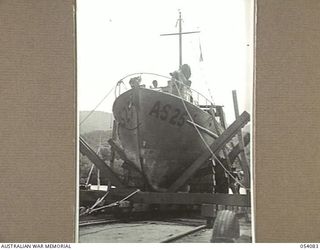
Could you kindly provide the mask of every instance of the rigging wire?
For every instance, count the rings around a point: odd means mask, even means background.
[[[198,37],[199,43],[200,57],[199,61],[200,67],[200,71],[204,80],[204,82],[208,90],[209,95],[210,99],[210,101],[214,104],[215,104],[214,99],[212,94],[211,89],[208,83],[207,78],[205,74],[204,66],[204,62],[202,48],[200,38],[200,34]]]
[[[93,110],[91,110],[89,114],[80,122],[80,126],[87,120],[98,107],[102,104],[104,100],[108,97],[115,87],[114,85],[109,91],[96,106],[95,106]]]
[[[185,109],[189,117],[192,122],[194,127],[199,135],[199,136],[204,144],[205,145],[212,156],[222,167],[229,176],[238,184],[243,188],[246,190],[250,190],[246,187],[234,177],[231,173],[218,158],[215,154],[211,149],[210,147],[203,137],[203,136],[199,130],[195,125],[194,121],[185,103],[185,101],[181,96],[180,90],[177,85],[176,82],[176,81],[180,83],[182,82],[178,80],[174,80],[173,83],[174,83],[179,95]]]
[[[204,77],[204,83],[206,84],[208,91],[210,100],[214,105],[214,101],[210,86],[209,85],[207,79],[205,75],[205,72],[203,62],[203,54],[201,44],[200,37],[199,35],[199,40],[200,58],[200,69],[203,79]],[[230,176],[242,187],[246,189],[247,191],[247,189],[244,185],[234,178],[234,176],[230,173],[229,172],[221,162],[222,161],[218,160],[216,156],[214,155],[215,158],[229,175]],[[213,153],[210,147],[210,151],[211,155]],[[205,143],[206,143],[204,140],[202,141]],[[214,174],[214,170],[213,168],[213,172]],[[201,139],[203,139],[202,137]]]
[[[141,72],[139,73],[135,73],[129,74],[119,80],[116,85],[112,87],[109,91],[101,100],[90,112],[79,124],[81,126],[92,114],[105,100],[110,94],[113,90],[116,90],[116,87],[123,82],[123,80],[131,76],[137,75],[141,75],[146,74],[153,75],[170,79],[169,77],[154,73],[145,72]],[[125,87],[127,90],[126,86]]]
[[[213,104],[215,104],[211,90],[211,89],[208,83],[204,68],[204,62],[202,49],[200,37],[200,33],[198,36],[199,48],[200,52],[199,61],[199,66],[201,75],[204,80],[204,82],[207,88],[210,100]],[[212,166],[213,184],[213,185],[215,189],[216,183],[215,176],[216,172],[214,168],[214,165],[212,160]],[[214,116],[213,119],[215,119]]]

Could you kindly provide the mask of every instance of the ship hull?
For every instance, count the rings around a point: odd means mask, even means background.
[[[141,173],[150,188],[157,191],[166,191],[173,182],[200,156],[203,151],[207,149],[203,139],[209,146],[215,139],[204,132],[200,138],[199,133],[191,123],[190,114],[194,122],[216,134],[223,132],[221,126],[219,126],[219,133],[216,129],[213,116],[189,102],[183,100],[177,96],[171,94],[144,88],[134,88],[120,95],[115,101],[113,107],[113,113],[118,124],[117,129],[118,138],[128,158],[134,163]]]

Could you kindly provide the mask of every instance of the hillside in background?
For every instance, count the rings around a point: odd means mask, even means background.
[[[112,129],[112,126],[113,118],[111,113],[99,111],[94,111],[86,120],[85,122],[80,125],[79,131],[81,135],[86,133],[90,133],[90,132],[99,130],[100,131],[104,131]],[[79,121],[81,124],[81,121],[91,112],[89,111],[80,111],[79,114]]]

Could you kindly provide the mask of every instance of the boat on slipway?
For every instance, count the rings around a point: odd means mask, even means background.
[[[179,35],[179,69],[171,73],[168,77],[155,74],[140,73],[126,77],[118,82],[116,90],[117,96],[113,104],[113,113],[115,120],[114,136],[113,141],[120,147],[128,161],[122,165],[128,176],[128,185],[149,191],[166,192],[176,179],[213,143],[226,128],[225,118],[222,105],[215,105],[201,94],[191,88],[191,68],[186,64],[182,64],[182,35],[199,32],[182,32],[182,20],[180,12],[178,22],[180,32],[166,35]],[[228,177],[217,162],[227,164],[226,156],[231,150],[230,142],[216,157],[213,161],[209,161],[202,167],[214,169],[210,176],[213,187],[218,183],[226,183]],[[160,81],[151,79],[150,75],[161,79]],[[222,191],[228,193],[228,187]],[[130,86],[125,91],[124,85]],[[144,78],[149,79],[146,83]],[[216,175],[212,178],[214,171]]]

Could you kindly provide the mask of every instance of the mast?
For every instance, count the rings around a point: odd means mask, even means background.
[[[183,32],[182,31],[182,23],[183,19],[182,18],[181,12],[179,9],[179,17],[177,21],[177,23],[179,26],[179,32],[177,33],[161,34],[159,35],[161,36],[178,35],[179,35],[179,69],[180,69],[183,63],[182,62],[182,35],[186,34],[199,33],[201,32],[199,31]]]
[[[178,18],[179,26],[179,69],[181,68],[182,64],[182,24],[181,11],[179,11],[179,20]]]

